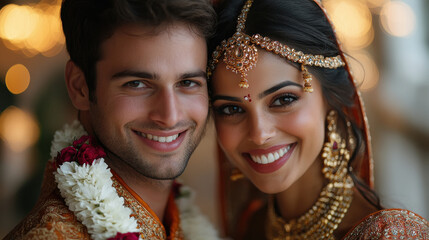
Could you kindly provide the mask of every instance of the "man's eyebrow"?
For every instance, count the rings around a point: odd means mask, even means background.
[[[215,102],[217,100],[224,100],[237,102],[241,102],[241,99],[237,97],[228,96],[222,95],[215,95],[214,97],[213,95],[212,102]]]
[[[260,99],[282,88],[288,86],[296,86],[300,88],[303,88],[303,86],[297,83],[293,82],[289,80],[282,82],[264,91],[258,95],[259,100]]]
[[[158,75],[147,72],[141,71],[125,70],[120,72],[116,73],[112,76],[112,79],[117,79],[125,77],[133,77],[149,79],[158,79]],[[206,72],[204,71],[194,71],[196,72],[191,72],[185,73],[180,76],[180,79],[196,78],[199,77],[206,79]]]
[[[180,79],[199,78],[200,77],[206,79],[207,79],[207,75],[205,71],[199,70],[197,71],[185,73],[181,75]]]
[[[156,79],[158,78],[156,74],[152,74],[147,72],[141,71],[125,70],[114,74],[112,77],[112,79],[117,79],[127,77],[133,77],[149,79]]]

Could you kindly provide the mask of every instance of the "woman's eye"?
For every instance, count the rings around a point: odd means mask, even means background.
[[[236,114],[243,113],[244,111],[241,107],[229,105],[230,106],[224,106],[220,107],[215,111],[218,113],[222,115],[229,116]]]
[[[272,103],[271,106],[276,107],[278,107],[287,106],[291,104],[295,101],[298,100],[298,97],[294,95],[290,94],[286,94],[276,98]]]
[[[146,84],[141,81],[137,81],[137,80],[135,81],[131,81],[126,83],[125,85],[132,88],[142,88],[146,86]]]

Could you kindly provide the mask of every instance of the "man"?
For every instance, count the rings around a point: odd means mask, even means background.
[[[70,57],[65,70],[66,84],[71,101],[79,113],[79,122],[56,134],[53,143],[53,163],[48,165],[41,196],[36,206],[26,219],[9,234],[5,239],[100,239],[139,236],[144,239],[179,239],[196,237],[183,222],[190,222],[183,218],[185,209],[178,211],[174,201],[173,180],[183,172],[190,156],[202,138],[208,115],[208,99],[206,77],[206,39],[212,31],[216,16],[207,0],[65,0],[62,5],[61,14],[67,47]],[[95,169],[106,164],[103,174],[113,173],[112,177],[100,177]],[[216,235],[209,226],[204,240]],[[82,162],[89,156],[93,156],[85,166]],[[80,138],[86,131],[92,138]],[[64,141],[69,144],[58,148]],[[88,171],[82,175],[79,171]]]

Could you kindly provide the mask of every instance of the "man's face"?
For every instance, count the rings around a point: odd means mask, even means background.
[[[95,134],[106,149],[110,158],[130,166],[144,176],[154,179],[171,179],[180,175],[184,170],[191,154],[198,144],[203,134],[208,114],[208,98],[205,74],[206,64],[206,44],[205,39],[195,34],[188,26],[180,24],[174,24],[155,32],[152,28],[133,25],[129,25],[118,28],[113,35],[101,45],[101,59],[96,65],[97,76],[94,102],[90,106],[91,123]]]

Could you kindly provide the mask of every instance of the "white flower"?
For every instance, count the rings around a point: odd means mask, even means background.
[[[195,193],[192,189],[187,186],[182,185],[180,188],[180,197],[176,198],[176,203],[178,207],[180,214],[181,227],[183,231],[185,239],[198,240],[212,240],[219,239],[217,232],[207,218],[200,212],[199,208],[195,205],[194,201],[195,197]]]
[[[87,228],[89,233],[93,239],[104,239],[115,236],[119,232],[123,233],[132,232],[139,232],[136,220],[130,216],[132,212],[130,209],[124,206],[124,199],[118,195],[115,189],[112,185],[113,183],[111,179],[112,175],[103,159],[101,158],[94,161],[92,165],[85,164],[81,166],[76,162],[66,162],[61,165],[54,174],[61,194],[70,210],[74,212],[76,216]]]
[[[87,134],[80,122],[76,120],[71,124],[70,125],[66,124],[63,129],[55,132],[53,141],[52,141],[50,154],[52,158],[56,157],[58,153],[59,152],[64,148],[72,145],[72,142],[80,137],[80,136],[87,135]]]

